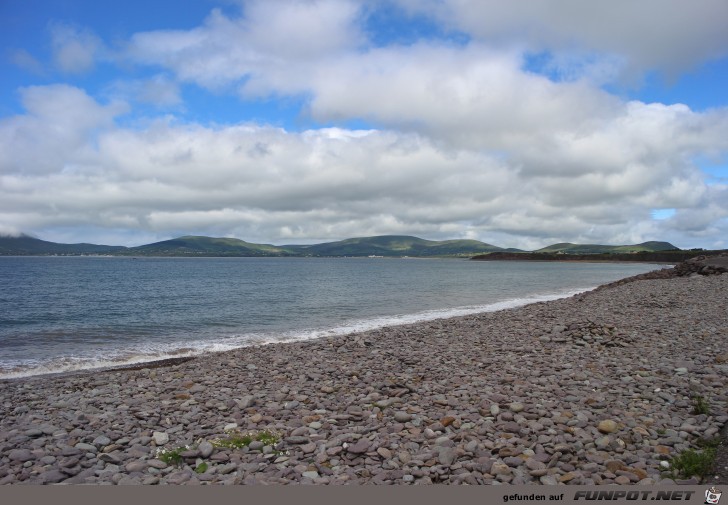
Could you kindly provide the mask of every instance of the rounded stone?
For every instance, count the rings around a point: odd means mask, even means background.
[[[510,475],[512,472],[511,468],[507,465],[503,463],[494,463],[491,468],[490,473],[493,475]]]
[[[609,445],[611,441],[610,437],[608,436],[604,436],[594,441],[597,448],[602,449],[606,449]]]
[[[15,449],[11,450],[8,456],[11,461],[26,462],[35,459],[35,455],[30,451],[26,449]]]
[[[404,423],[409,421],[413,418],[412,417],[411,415],[405,412],[401,411],[397,411],[394,415],[394,419],[398,422]]]
[[[212,453],[214,449],[213,444],[208,441],[203,441],[198,445],[198,449],[201,457],[205,458],[209,457]]]
[[[101,461],[106,463],[119,464],[121,461],[118,456],[117,456],[113,454],[105,453],[100,455],[98,459]]]
[[[97,450],[96,446],[90,444],[84,443],[77,443],[74,447],[82,451],[89,452],[93,452],[93,453],[97,452]]]
[[[41,484],[53,484],[61,482],[70,477],[57,469],[52,469],[48,471],[41,474],[40,479]]]
[[[598,431],[602,433],[606,433],[606,434],[615,432],[618,428],[618,424],[614,420],[608,419],[600,422],[597,427]]]
[[[370,444],[369,440],[364,439],[360,439],[359,441],[352,445],[348,446],[347,451],[353,454],[361,454],[365,453],[369,450]]]
[[[92,443],[97,447],[102,448],[100,447],[105,447],[111,444],[111,440],[109,437],[105,436],[101,435],[103,436],[96,437],[93,441]]]
[[[510,467],[517,467],[525,462],[522,458],[514,456],[509,456],[504,458],[503,457],[503,462]]]
[[[155,445],[160,446],[164,445],[169,442],[169,435],[165,432],[154,431],[152,436],[153,442],[154,440]]]
[[[153,459],[147,461],[148,466],[157,469],[164,469],[168,467],[168,464],[163,461],[157,459]]]
[[[452,465],[455,460],[457,456],[454,449],[449,447],[442,447],[439,449],[438,458],[437,456],[438,463],[444,466],[448,466]]]
[[[126,471],[130,472],[141,472],[145,471],[148,465],[146,461],[131,461],[125,465]]]
[[[378,447],[377,452],[382,458],[386,459],[390,459],[392,458],[392,454],[390,450],[384,447]]]
[[[539,479],[541,483],[545,485],[552,486],[558,485],[558,482],[556,478],[552,475],[544,475],[539,477]]]

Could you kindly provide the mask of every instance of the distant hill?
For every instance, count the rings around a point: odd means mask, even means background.
[[[216,238],[201,236],[184,236],[178,238],[130,248],[123,252],[127,255],[162,256],[288,256],[293,254],[282,248],[266,244],[255,244],[232,238]]]
[[[658,262],[678,262],[701,253],[684,251],[667,242],[650,241],[639,244],[611,246],[612,245],[588,244],[558,243],[530,252],[513,253],[509,251],[502,251],[473,257],[474,260],[495,261],[504,260],[527,261],[635,261]]]
[[[562,243],[555,244],[533,251],[536,253],[552,253],[575,254],[590,254],[623,253],[653,252],[679,250],[677,247],[667,242],[650,241],[639,244],[614,246],[594,244],[584,244]]]
[[[0,255],[72,255],[95,254],[112,254],[120,252],[126,249],[124,246],[109,246],[83,243],[75,244],[63,244],[46,241],[27,235],[21,235],[17,237],[0,236]]]
[[[411,236],[389,235],[352,238],[344,240],[310,245],[290,245],[276,246],[268,244],[256,244],[233,238],[218,238],[202,236],[185,236],[135,247],[112,246],[91,244],[63,244],[46,241],[26,235],[15,237],[0,236],[0,255],[99,255],[142,256],[223,257],[229,256],[246,257],[311,256],[316,257],[364,257],[371,256],[394,257],[456,257],[491,256],[486,259],[548,259],[548,255],[560,259],[575,259],[579,256],[588,256],[607,255],[612,260],[618,260],[619,255],[632,255],[629,259],[638,259],[633,255],[643,255],[648,253],[672,254],[681,250],[667,242],[646,242],[641,244],[616,246],[588,244],[559,243],[531,252],[527,252],[512,248],[506,249],[475,240],[456,240],[434,241]]]
[[[404,256],[423,257],[448,256],[462,256],[467,257],[477,254],[504,250],[502,248],[474,240],[460,240],[432,241],[410,236],[385,235],[381,236],[353,238],[335,242],[307,245],[286,245],[281,247],[295,253],[308,256],[371,256],[400,257]]]

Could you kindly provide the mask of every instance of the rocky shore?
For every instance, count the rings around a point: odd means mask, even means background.
[[[621,282],[573,297],[524,307],[304,342],[252,347],[178,362],[61,376],[0,381],[0,484],[278,484],[301,483],[328,484],[639,484],[672,483],[671,460],[683,451],[700,448],[703,441],[716,438],[728,420],[728,277],[717,267],[701,272],[702,265],[682,276],[664,273],[632,282]]]

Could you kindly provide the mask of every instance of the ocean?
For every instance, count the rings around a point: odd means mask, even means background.
[[[228,350],[239,347],[339,335],[382,327],[502,309],[569,296],[611,281],[657,269],[659,265],[628,263],[482,262],[459,259],[307,258],[149,258],[93,257],[1,257],[0,262],[0,379],[114,366]]]

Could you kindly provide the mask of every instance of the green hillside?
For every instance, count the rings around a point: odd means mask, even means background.
[[[624,254],[680,251],[668,242],[646,242],[641,244],[616,246],[589,244],[558,243],[530,253],[511,248],[505,249],[475,240],[456,240],[434,241],[411,236],[390,235],[352,238],[340,241],[308,245],[292,245],[276,246],[268,244],[256,244],[233,238],[217,238],[202,236],[185,236],[136,247],[111,246],[90,244],[63,244],[45,241],[26,235],[15,237],[0,237],[0,255],[69,255],[102,254],[126,256],[168,256],[201,257],[249,256],[260,257],[294,256],[339,257],[347,256],[354,257],[380,256],[389,257],[469,257],[491,253],[508,254],[548,254],[559,255]]]
[[[126,249],[124,246],[109,246],[83,243],[73,244],[64,244],[51,242],[42,240],[26,235],[21,235],[17,237],[0,236],[0,255],[6,256],[11,255],[72,255],[95,254],[111,254],[120,252]]]
[[[422,257],[447,256],[469,256],[473,254],[503,250],[495,246],[474,240],[460,240],[432,241],[410,236],[385,235],[381,236],[353,238],[335,242],[301,246],[302,245],[287,245],[282,247],[293,252],[309,256],[369,256],[373,255],[391,257],[411,256]]]
[[[656,252],[663,251],[678,250],[678,248],[667,242],[650,241],[639,244],[614,246],[595,244],[587,244],[557,243],[532,252],[539,253],[586,254],[625,253],[648,252]]]
[[[127,249],[124,254],[133,255],[156,256],[284,256],[291,255],[291,253],[279,247],[266,244],[255,244],[232,238],[218,238],[199,236],[185,236],[177,238]]]

